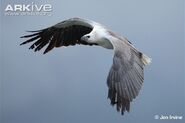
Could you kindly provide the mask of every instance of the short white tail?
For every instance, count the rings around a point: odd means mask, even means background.
[[[141,59],[144,64],[145,65],[149,65],[152,61],[152,59],[146,55],[144,54],[142,54],[142,58]]]

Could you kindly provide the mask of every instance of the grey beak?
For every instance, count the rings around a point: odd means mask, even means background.
[[[88,37],[86,36],[82,36],[81,39],[83,41],[87,41],[88,39]]]

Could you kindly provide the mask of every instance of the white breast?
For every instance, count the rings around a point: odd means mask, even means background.
[[[94,42],[105,48],[109,49],[113,49],[113,45],[111,43],[108,38],[107,30],[102,26],[100,25],[96,25],[91,33],[92,34],[92,38],[94,38],[91,40],[96,41]]]

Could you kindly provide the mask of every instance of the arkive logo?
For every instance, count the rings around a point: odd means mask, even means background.
[[[5,7],[4,12],[5,10],[5,15],[44,15],[51,14],[52,9],[53,9],[51,4],[37,4],[33,2],[29,4],[7,4]]]

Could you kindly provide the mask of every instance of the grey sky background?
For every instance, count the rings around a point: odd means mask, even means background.
[[[185,19],[184,8],[184,0],[98,0],[54,0],[45,0],[38,2],[35,0],[5,0],[1,0],[1,57],[1,71],[0,75],[1,79],[1,119],[2,123],[124,123],[139,123],[144,122],[148,123],[165,122],[165,121],[153,119],[155,115],[175,115],[184,116],[185,107],[184,88],[184,65],[185,61],[184,56],[184,23]],[[128,38],[134,45],[138,49],[152,58],[152,65],[145,67],[145,81],[139,95],[131,105],[131,111],[122,116],[116,111],[115,107],[110,106],[110,102],[107,98],[108,89],[106,83],[106,78],[112,63],[113,51],[101,48],[102,47],[79,46],[64,48],[66,47],[55,49],[44,56],[41,51],[36,53],[28,49],[30,45],[18,46],[23,40],[18,37],[27,34],[25,30],[36,30],[48,27],[71,17],[82,17],[96,21],[104,25],[118,33]],[[52,16],[4,16],[4,10],[7,4],[24,4],[34,2],[39,5],[48,3],[53,6]],[[174,120],[169,122],[183,123],[184,120]]]

